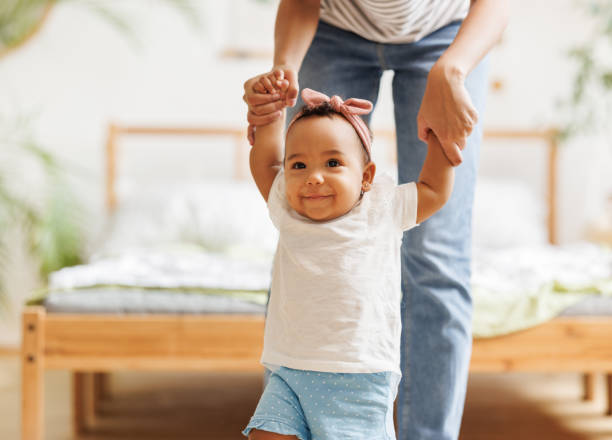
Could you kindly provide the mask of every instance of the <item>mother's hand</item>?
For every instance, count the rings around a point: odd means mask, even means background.
[[[439,140],[445,154],[451,164],[457,167],[462,161],[461,151],[465,148],[467,138],[472,131],[478,120],[478,114],[464,85],[464,75],[455,69],[442,64],[435,64],[429,73],[425,92],[417,118],[418,130],[418,137],[426,143],[429,132],[433,131]]]
[[[244,84],[244,92],[243,99],[248,106],[247,119],[249,123],[248,135],[249,141],[252,145],[255,127],[270,124],[280,117],[281,113],[280,110],[286,106],[292,106],[296,105],[299,88],[297,71],[286,66],[280,65],[274,67],[271,72],[267,72],[249,79]],[[288,80],[288,88],[284,96],[280,96],[272,83],[265,78],[273,72],[277,72],[277,76]],[[265,86],[265,90],[257,90],[253,87],[260,82],[261,79]]]

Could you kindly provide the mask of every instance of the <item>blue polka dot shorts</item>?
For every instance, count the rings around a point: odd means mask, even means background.
[[[301,440],[362,440],[396,440],[393,419],[393,405],[397,392],[400,376],[392,372],[362,373],[334,373],[299,370],[278,366],[271,374],[255,411],[248,425],[242,432],[246,437],[253,428],[285,435],[295,435]]]

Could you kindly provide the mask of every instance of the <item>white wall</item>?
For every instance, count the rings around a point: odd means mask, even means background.
[[[271,67],[267,60],[222,60],[217,54],[229,44],[271,51],[275,1],[265,4],[248,0],[196,2],[201,10],[202,29],[197,30],[163,2],[135,0],[131,2],[108,2],[130,19],[141,45],[137,48],[104,21],[70,2],[55,7],[47,23],[33,40],[0,62],[0,118],[9,120],[18,114],[36,114],[35,135],[46,148],[80,168],[80,177],[75,177],[75,186],[91,214],[92,231],[97,229],[103,210],[103,149],[106,125],[110,121],[151,124],[197,124],[244,125],[245,106],[242,100],[242,83],[246,79]],[[586,37],[586,21],[576,13],[577,2],[570,0],[513,0],[513,18],[501,44],[491,53],[491,78],[502,80],[501,91],[490,93],[485,120],[486,127],[526,129],[545,127],[558,120],[555,100],[566,93],[571,76],[565,50]],[[610,141],[598,139],[576,139],[563,148],[560,157],[560,235],[562,242],[580,238],[586,222],[601,213],[605,194],[612,192]],[[390,93],[390,75],[386,73],[373,127],[392,127],[392,105]],[[17,340],[14,324],[0,328],[0,344]],[[31,286],[31,282],[15,282],[17,286]],[[26,287],[16,297],[27,295]]]

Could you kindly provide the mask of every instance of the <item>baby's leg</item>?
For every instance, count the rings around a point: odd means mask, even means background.
[[[293,435],[284,435],[266,431],[254,429],[249,433],[248,439],[251,440],[298,440],[298,437]]]

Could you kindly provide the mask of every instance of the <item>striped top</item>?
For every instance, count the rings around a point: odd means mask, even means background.
[[[407,43],[417,41],[432,32],[448,24],[453,21],[465,18],[469,8],[470,0],[321,0],[320,18],[325,22],[345,30],[353,32],[369,40],[382,43]]]

